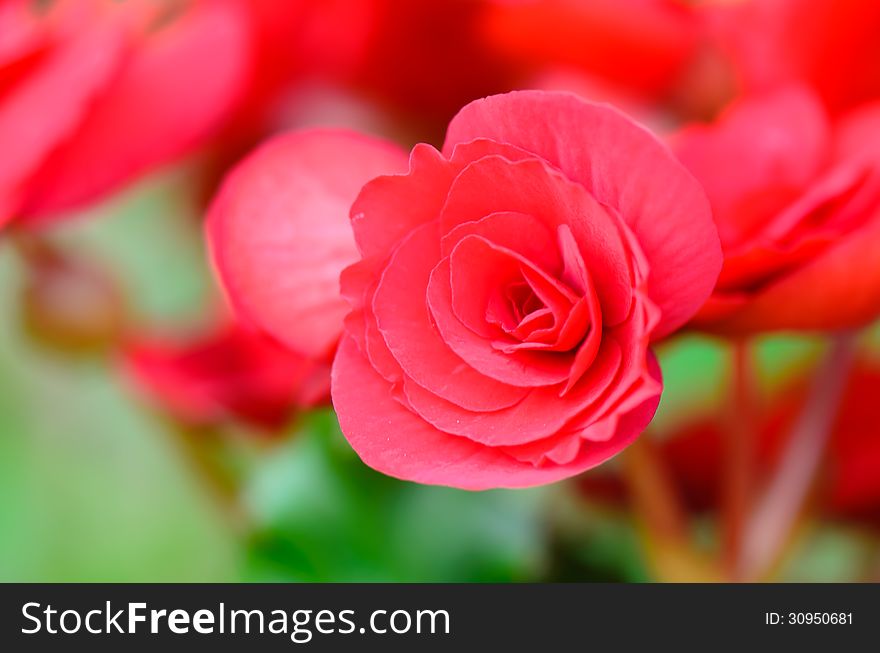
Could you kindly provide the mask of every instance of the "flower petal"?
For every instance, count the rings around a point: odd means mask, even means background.
[[[607,324],[614,325],[626,317],[631,303],[633,280],[630,275],[629,256],[616,217],[610,214],[580,185],[570,181],[538,159],[529,159],[513,162],[501,156],[490,155],[471,163],[455,179],[441,215],[444,232],[454,229],[458,225],[501,210],[524,213],[539,219],[555,233],[560,225],[566,225],[571,229],[593,280]]]
[[[757,228],[762,227],[767,217],[783,209],[813,178],[825,163],[830,145],[830,125],[819,99],[805,87],[790,86],[765,94],[738,100],[727,108],[715,124],[687,127],[673,138],[673,148],[679,159],[702,184],[710,200],[725,250],[748,236]]]
[[[880,315],[880,213],[876,213],[872,221],[864,227],[850,234],[818,257],[762,290],[732,316],[726,318],[723,324],[724,332],[745,333],[766,330],[832,330],[858,327],[868,324]],[[857,271],[853,267],[854,262],[858,262]]]
[[[0,104],[0,140],[5,151],[15,155],[0,157],[0,187],[4,194],[17,195],[23,192],[21,185],[31,177],[51,152],[75,130],[90,108],[91,104],[118,69],[129,42],[127,30],[115,14],[99,18],[95,17],[78,26],[71,36],[45,52],[35,62],[27,62],[31,68],[6,91]],[[3,200],[0,224],[13,215],[7,212],[25,200]]]
[[[480,237],[470,236],[462,241],[453,253],[453,257],[442,260],[433,271],[427,289],[428,305],[439,333],[449,348],[477,371],[502,383],[524,387],[546,386],[563,382],[567,379],[570,366],[570,357],[558,354],[530,351],[517,351],[505,353],[495,348],[491,340],[479,335],[462,323],[456,315],[453,295],[467,288],[463,279],[455,279],[456,272],[461,270],[462,264],[456,265],[456,252],[469,263],[473,271],[472,283],[476,285],[492,279],[480,264],[504,272],[509,266],[518,271],[522,262],[511,256],[511,252],[494,247]],[[571,310],[571,302],[564,306],[565,318]]]
[[[598,464],[617,453],[637,437],[643,427],[640,413],[634,411],[635,418],[621,420],[619,437],[584,448],[574,460],[564,465],[534,465],[518,461],[499,450],[444,433],[434,428],[391,397],[388,385],[373,369],[360,353],[352,338],[343,337],[332,370],[332,393],[341,429],[351,445],[366,464],[387,475],[421,483],[449,486],[472,490],[527,487],[549,483],[572,476]]]
[[[216,266],[235,308],[246,321],[254,324],[298,352],[315,357],[330,355],[337,342],[348,306],[339,293],[339,275],[344,267],[358,259],[348,216],[349,205],[366,181],[378,175],[405,168],[406,154],[390,143],[342,130],[313,130],[286,134],[268,142],[243,161],[226,180],[208,215],[208,236]]]
[[[250,48],[246,17],[238,3],[222,0],[218,2],[200,3],[162,31],[148,35],[93,106],[71,140],[51,156],[35,179],[22,211],[31,221],[82,204],[154,167],[182,155],[217,128],[246,90]]]

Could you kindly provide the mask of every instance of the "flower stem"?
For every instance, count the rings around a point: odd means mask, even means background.
[[[219,512],[233,530],[240,533],[248,530],[248,516],[241,502],[239,482],[220,461],[218,455],[219,434],[210,430],[204,431],[195,430],[177,423],[171,422],[170,429],[184,462],[188,465],[215,503]]]
[[[710,582],[720,580],[720,576],[711,561],[692,548],[688,534],[687,516],[672,478],[648,433],[626,451],[623,457],[623,470],[648,566],[656,580],[670,582]]]
[[[739,559],[746,519],[753,499],[756,415],[755,376],[750,341],[746,339],[736,339],[733,344],[731,408],[724,434],[724,462],[721,481],[721,534],[722,562],[731,580],[737,580],[737,560]]]
[[[786,448],[773,477],[758,501],[745,529],[743,544],[738,566],[738,574],[745,579],[762,579],[777,561],[794,530],[816,475],[836,418],[856,352],[856,333],[843,331],[835,337],[825,359],[818,370],[803,409],[794,426]]]

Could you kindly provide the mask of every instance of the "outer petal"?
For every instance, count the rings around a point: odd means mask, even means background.
[[[805,330],[824,330],[849,328],[862,326],[877,318],[880,313],[880,213],[877,213],[871,223],[853,233],[819,257],[761,291],[737,313],[725,320],[724,329],[730,332],[747,332],[790,329]]]
[[[449,187],[454,177],[455,170],[431,145],[419,144],[412,151],[409,162],[409,171],[404,175],[383,175],[367,183],[354,201],[351,210],[351,221],[359,251],[365,259],[373,257],[384,259],[403,238],[416,228],[436,218],[446,199]]]
[[[53,47],[49,46],[37,61],[20,61],[16,64],[32,66],[29,70],[18,72],[23,76],[4,89],[0,110],[0,140],[4,153],[0,160],[0,224],[10,217],[21,200],[9,199],[22,193],[21,185],[34,173],[52,151],[76,129],[94,100],[117,70],[128,43],[128,36],[124,23],[115,16],[90,19],[86,25],[78,25],[74,34]],[[3,71],[0,67],[0,87],[4,87]]]
[[[219,0],[200,4],[164,30],[148,36],[89,112],[87,119],[77,130],[74,138],[50,158],[36,179],[22,210],[26,217],[56,213],[90,200],[148,170],[182,155],[214,130],[241,98],[248,79],[250,47],[247,17],[238,4],[228,0]]]
[[[199,425],[209,425],[232,417],[260,427],[276,431],[285,425],[295,407],[313,405],[329,399],[329,364],[305,359],[289,351],[266,336],[231,325],[223,326],[193,340],[183,342],[164,338],[138,338],[126,344],[124,358],[127,370],[142,389],[157,400],[161,407],[183,421]]]
[[[296,351],[316,357],[329,355],[337,342],[348,307],[338,291],[340,270],[358,259],[348,216],[350,204],[364,184],[373,177],[406,169],[406,155],[391,143],[340,130],[311,130],[278,136],[245,159],[226,180],[210,210],[207,225],[209,242],[219,274],[238,313]]]
[[[673,138],[673,149],[680,160],[702,184],[712,205],[721,238],[726,247],[744,237],[767,220],[767,216],[783,209],[818,172],[825,163],[829,151],[830,131],[828,119],[818,98],[806,88],[794,86],[734,102],[715,124],[688,127]]]
[[[373,369],[361,354],[352,338],[344,336],[334,362],[332,377],[333,400],[342,430],[351,445],[366,464],[387,475],[427,484],[444,485],[473,490],[526,487],[554,482],[574,475],[603,462],[631,443],[644,427],[645,418],[654,408],[636,410],[621,419],[616,436],[605,442],[589,443],[571,463],[560,465],[548,464],[537,466],[519,461],[496,449],[478,444],[467,439],[449,435],[432,427],[392,398],[387,383]]]
[[[443,152],[450,155],[455,146],[482,137],[513,145],[529,151],[558,167],[572,179],[586,186],[599,202],[615,208],[632,229],[650,264],[649,295],[663,312],[656,337],[668,334],[686,322],[707,299],[714,286],[722,261],[719,241],[705,194],[697,182],[656,138],[617,111],[607,106],[588,103],[570,94],[523,91],[485,98],[467,105],[450,123]]]

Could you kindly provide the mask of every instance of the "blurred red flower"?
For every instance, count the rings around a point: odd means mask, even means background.
[[[381,100],[387,106],[408,118],[421,137],[428,141],[442,140],[443,131],[451,117],[467,102],[487,95],[513,89],[518,68],[488,45],[482,29],[482,19],[488,3],[481,0],[369,0],[373,13],[373,27],[363,59],[357,73],[357,83],[368,94]]]
[[[647,97],[659,97],[677,82],[695,53],[702,31],[701,21],[691,6],[674,0],[491,0],[483,18],[484,35],[490,45],[525,69],[569,66]]]
[[[688,126],[671,140],[676,154],[703,185],[711,201],[726,260],[713,295],[694,321],[696,326],[729,334],[778,329],[837,329],[861,326],[880,315],[880,103],[865,105],[833,122],[808,87],[791,86],[734,101],[714,124]]]
[[[376,25],[376,0],[321,0],[234,0],[238,5],[242,20],[251,33],[251,74],[244,99],[221,137],[235,147],[249,148],[266,135],[283,127],[287,105],[303,84],[311,81],[337,84],[351,84],[360,67]]]
[[[327,402],[329,398],[329,364],[315,361],[295,354],[267,337],[233,324],[212,327],[209,332],[187,340],[139,336],[131,339],[124,347],[123,358],[126,369],[138,388],[156,402],[160,408],[184,423],[197,426],[206,426],[235,420],[272,432],[283,428],[297,408],[311,407]]]
[[[235,0],[211,0],[160,10],[159,5],[142,1],[117,3],[106,0],[58,0],[45,9],[28,0],[14,0],[0,5],[0,32],[4,34],[0,50],[0,140],[5,148],[0,167],[0,224],[14,218],[31,224],[92,201],[156,166],[180,156],[212,133],[239,101],[248,81],[250,51],[248,21]]]
[[[880,4],[875,0],[749,0],[720,6],[710,6],[708,10],[715,20],[720,41],[730,54],[744,90],[748,92],[768,90],[781,84],[800,81],[811,85],[821,97],[830,111],[837,112],[880,97]]]

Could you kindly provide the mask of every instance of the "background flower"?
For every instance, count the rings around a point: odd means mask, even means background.
[[[690,169],[708,192],[724,250],[725,262],[715,293],[694,322],[699,326],[725,332],[743,332],[776,329],[837,329],[867,324],[880,313],[880,272],[875,265],[880,239],[880,104],[869,105],[832,122],[816,97],[807,87],[794,86],[735,101],[712,125],[690,125],[673,137],[673,147],[680,160]],[[847,261],[860,260],[863,264],[854,268]]]
[[[271,434],[277,433],[289,423],[295,409],[313,407],[329,400],[329,366],[297,355],[263,335],[251,332],[233,324],[219,326],[188,341],[180,341],[179,337],[138,336],[130,338],[124,353],[125,365],[134,382],[164,410],[183,422],[195,426],[210,426],[237,419]]]
[[[163,22],[155,4],[140,2],[116,5],[98,0],[52,3],[45,13],[35,10],[30,2],[5,3],[0,18],[4,34],[11,34],[10,44],[0,54],[0,77],[4,88],[0,103],[0,139],[15,156],[5,158],[0,174],[0,222],[14,218],[31,223],[76,208],[187,152],[215,130],[239,99],[248,75],[249,32],[237,5],[231,0],[219,0],[187,6],[184,12]]]
[[[807,83],[815,89],[831,112],[839,112],[880,97],[880,45],[876,36],[880,30],[880,6],[871,0],[749,0],[745,2],[709,5],[707,10],[716,25],[720,43],[732,58],[742,89],[747,92],[762,91],[793,82]]]

